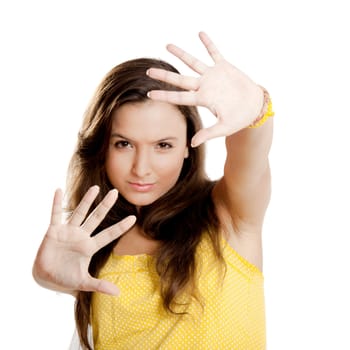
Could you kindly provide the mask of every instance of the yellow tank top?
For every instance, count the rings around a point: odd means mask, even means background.
[[[113,282],[120,288],[121,294],[118,298],[94,292],[92,299],[92,322],[94,345],[94,350],[108,350],[125,349],[129,350],[176,349],[200,349],[260,350],[265,349],[265,324],[263,276],[259,269],[244,259],[223,240],[223,256],[226,263],[226,271],[221,269],[213,250],[211,242],[207,235],[204,235],[196,251],[197,271],[197,286],[200,302],[192,299],[184,315],[174,315],[164,311],[159,291],[159,278],[155,269],[154,258],[148,255],[124,256],[111,255],[100,272],[99,277]]]

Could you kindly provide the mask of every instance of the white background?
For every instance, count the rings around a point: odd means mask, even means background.
[[[32,280],[31,269],[34,256],[48,225],[52,196],[56,187],[64,187],[66,170],[75,142],[82,115],[97,85],[108,70],[125,59],[143,56],[159,57],[168,60],[187,74],[187,68],[166,52],[165,45],[171,41],[209,63],[209,59],[197,36],[198,31],[205,30],[212,38],[226,58],[271,92],[276,113],[274,142],[271,154],[271,164],[273,175],[273,193],[264,228],[264,271],[266,282],[266,293],[268,349],[350,349],[349,327],[350,323],[349,250],[349,167],[350,69],[349,38],[350,24],[346,1],[279,1],[275,0],[215,1],[8,1],[0,3],[0,69],[1,235],[1,311],[0,316],[1,344],[7,344],[5,349],[66,349],[73,330],[73,298],[40,288]],[[221,140],[209,142],[208,171],[213,178],[220,176],[224,156]]]

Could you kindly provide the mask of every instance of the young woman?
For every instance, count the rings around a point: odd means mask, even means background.
[[[68,173],[67,199],[68,219],[62,224],[62,191],[57,189],[54,199],[51,222],[34,262],[33,273],[35,280],[44,287],[72,294],[76,297],[76,323],[81,345],[85,349],[261,349],[265,349],[265,334],[261,236],[264,216],[270,197],[270,175],[268,155],[272,139],[272,108],[269,93],[224,59],[207,35],[202,32],[200,38],[215,63],[210,67],[174,45],[167,46],[169,51],[198,73],[198,77],[181,76],[170,64],[154,59],[136,59],[122,63],[111,70],[99,86],[86,113]],[[227,155],[223,177],[217,181],[209,181],[204,170],[204,142],[219,136],[226,136]],[[217,117],[217,123],[206,129],[202,128],[196,106],[205,106]],[[93,335],[92,345],[88,338],[91,326]]]

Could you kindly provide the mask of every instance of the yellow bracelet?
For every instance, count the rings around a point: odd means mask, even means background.
[[[272,103],[270,96],[268,92],[265,88],[261,87],[263,91],[264,95],[264,103],[261,111],[259,115],[254,121],[253,123],[248,126],[248,128],[257,128],[261,126],[265,123],[268,118],[274,116],[273,108]]]

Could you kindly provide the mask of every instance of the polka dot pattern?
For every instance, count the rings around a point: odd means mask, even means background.
[[[204,349],[265,350],[265,319],[263,281],[263,275],[256,267],[248,262],[223,240],[223,254],[226,264],[226,270],[220,268],[208,237],[205,234],[197,249],[197,286],[199,294],[199,301],[191,299],[185,315],[174,315],[164,311],[159,291],[159,277],[156,271],[153,257],[147,255],[123,256],[111,255],[98,277],[115,283],[121,290],[121,294],[118,298],[94,292],[92,300],[92,325],[95,350],[130,349],[134,350],[171,349]],[[188,296],[181,296],[177,301],[184,302],[190,300]]]

